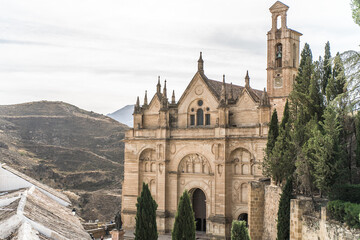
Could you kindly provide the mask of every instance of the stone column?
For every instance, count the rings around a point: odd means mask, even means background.
[[[248,217],[249,227],[250,236],[252,240],[260,240],[262,239],[263,231],[264,209],[265,201],[265,184],[261,182],[250,182],[248,187],[249,191],[248,197],[249,207],[249,213]]]
[[[137,197],[139,193],[139,176],[138,178],[139,170],[139,160],[137,159],[136,142],[134,144],[127,140],[125,149],[124,172],[127,174],[124,174],[124,181],[122,190],[123,194],[122,199],[122,210],[123,216],[124,228],[135,228],[135,223],[136,207]]]
[[[157,144],[157,184],[156,199],[155,199],[158,205],[157,212],[157,226],[159,233],[164,233],[166,230],[166,219],[167,215],[166,206],[166,187],[167,171],[166,154],[167,150],[166,141],[162,141]],[[162,131],[167,131],[164,129],[162,129]]]

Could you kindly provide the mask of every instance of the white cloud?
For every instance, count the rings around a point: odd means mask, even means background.
[[[251,85],[261,90],[266,84],[266,34],[271,26],[271,16],[268,9],[275,1],[265,0],[246,1],[232,0],[223,1],[217,0],[178,1],[158,0],[151,1],[143,0],[130,1],[118,0],[14,0],[10,1],[0,0],[0,77],[1,81],[0,104],[8,104],[39,100],[62,100],[86,109],[102,113],[108,113],[128,104],[134,104],[137,95],[143,96],[145,90],[149,90],[149,95],[154,93],[158,74],[167,79],[169,92],[174,88],[179,98],[196,71],[199,51],[203,51],[205,63],[205,71],[209,78],[221,79],[222,74],[226,74],[227,81],[242,85],[246,70],[250,71]],[[288,26],[303,33],[302,45],[307,41],[311,46],[315,60],[323,51],[325,42],[330,40],[333,56],[338,51],[342,52],[349,49],[358,49],[360,34],[360,28],[352,22],[349,1],[327,0],[309,1],[288,0],[283,2],[290,6],[288,14]]]

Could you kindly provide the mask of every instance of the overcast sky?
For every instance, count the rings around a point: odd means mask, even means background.
[[[276,1],[272,0],[183,0],[179,1],[161,0],[0,0],[0,104],[11,104],[42,100],[61,101],[70,103],[84,109],[106,114],[114,111],[128,104],[134,104],[138,95],[142,101],[145,90],[152,96],[156,90],[157,76],[161,75],[161,80],[167,79],[169,91],[175,90],[177,100],[196,72],[199,52],[203,51],[205,74],[212,79],[221,80],[222,73],[226,75],[226,81],[239,85],[244,85],[245,70],[249,70],[252,88],[263,89],[266,85],[266,33],[271,27],[271,15],[268,8]],[[352,49],[359,50],[360,38],[360,27],[353,22],[351,17],[350,0],[283,0],[290,8],[288,12],[288,27],[303,33],[301,40],[301,48],[307,41],[310,45],[315,59],[323,55],[325,42],[330,40],[332,54]]]

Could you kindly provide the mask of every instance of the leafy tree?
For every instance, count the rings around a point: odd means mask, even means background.
[[[134,235],[136,240],[154,240],[158,239],[158,236],[156,220],[156,210],[158,206],[156,202],[152,197],[149,189],[147,184],[143,183],[143,186],[141,194],[137,199],[137,203],[136,205],[137,209],[136,218],[136,223]]]
[[[286,240],[290,239],[290,201],[292,197],[293,186],[292,185],[292,180],[293,179],[289,178],[286,183],[280,198],[278,213],[277,232],[277,240]]]
[[[345,52],[341,54],[341,56],[344,60],[345,73],[348,80],[347,87],[348,94],[349,98],[349,106],[351,110],[355,110],[359,109],[360,99],[360,52],[354,51],[355,50],[351,50]]]
[[[351,4],[352,10],[352,16],[354,20],[354,22],[360,26],[360,0],[352,0]]]
[[[250,236],[249,235],[248,230],[246,226],[246,221],[239,221],[235,220],[232,222],[231,235],[231,240],[251,240]]]
[[[174,226],[172,232],[172,239],[175,240],[190,240],[195,239],[195,235],[196,227],[194,214],[188,192],[185,190],[179,201],[178,208],[175,218]]]

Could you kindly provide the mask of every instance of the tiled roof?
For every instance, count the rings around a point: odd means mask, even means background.
[[[213,91],[213,92],[217,97],[219,100],[220,96],[222,87],[222,83],[223,82],[209,79],[206,79],[210,87]],[[240,86],[236,85],[233,84],[232,87],[234,100],[237,100],[245,87]],[[250,88],[249,87],[249,92],[253,99],[257,102],[259,101],[263,92],[264,91],[257,90]],[[225,88],[228,100],[229,99],[231,98],[231,84],[227,83],[225,83]]]
[[[71,209],[64,206],[46,195],[34,186],[32,187],[0,195],[0,224],[2,227],[0,233],[0,239],[22,239],[31,235],[30,239],[90,239],[89,234],[85,231],[78,218],[72,215]]]

